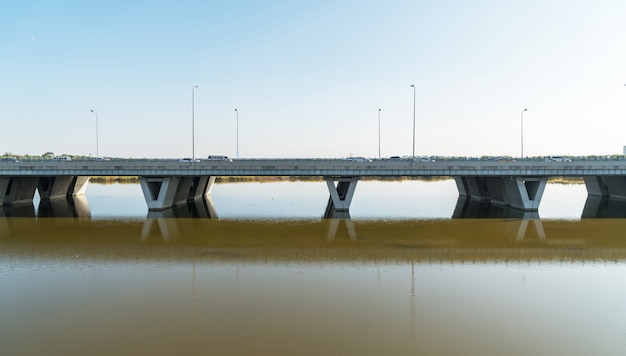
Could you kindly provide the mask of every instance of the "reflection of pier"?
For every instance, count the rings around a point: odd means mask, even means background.
[[[70,217],[81,218],[90,218],[91,215],[88,203],[84,196],[72,196],[59,199],[41,199],[36,211],[32,203],[28,204],[23,204],[0,206],[0,217],[29,217],[52,218]]]
[[[328,220],[328,227],[327,240],[335,240],[339,227],[343,222],[348,236],[350,240],[357,240],[357,235],[356,230],[353,221],[349,218],[332,218]]]
[[[184,205],[177,205],[165,210],[155,211],[149,211],[143,226],[141,234],[142,241],[147,239],[153,235],[158,235],[165,241],[170,241],[176,238],[179,234],[178,223],[177,219],[198,218],[217,218],[217,214],[210,196],[207,196],[202,199],[189,201]],[[153,231],[158,228],[158,232]]]
[[[542,240],[546,238],[545,232],[541,221],[537,212],[522,211],[514,208],[495,205],[488,203],[478,202],[462,196],[457,200],[457,204],[454,212],[452,218],[457,219],[482,219],[486,218],[497,219],[506,219],[505,226],[506,231],[505,236],[515,236],[514,240],[520,242],[528,235],[533,235],[537,238]]]
[[[463,196],[459,196],[452,218],[481,218],[520,219],[539,219],[538,211],[525,211],[506,206],[495,205],[488,202],[479,202]]]
[[[87,201],[84,196],[75,196],[73,197],[68,197],[65,199],[58,199],[54,200],[42,199],[39,204],[38,209],[38,217],[69,217],[90,218],[90,209]]]

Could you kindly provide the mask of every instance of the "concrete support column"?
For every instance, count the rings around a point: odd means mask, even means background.
[[[327,206],[324,215],[325,218],[335,217],[337,212],[348,212],[356,187],[359,177],[330,177],[328,176],[324,178],[327,184],[330,194]],[[336,181],[338,185],[334,185]]]
[[[584,176],[584,181],[587,191],[588,195],[593,196],[604,197],[608,197],[609,193],[607,188],[604,184],[603,180],[601,176]]]
[[[604,188],[604,192],[608,193],[611,199],[626,200],[626,177],[622,176],[603,176],[601,177],[597,177],[602,183],[602,188]]]
[[[509,205],[513,208],[529,211],[537,211],[547,182],[547,177],[511,177],[503,179],[506,189]]]
[[[74,177],[70,176],[58,176],[54,177],[39,177],[37,188],[39,192],[40,198],[43,200],[52,200],[65,199],[68,195],[69,189],[73,182]]]
[[[528,211],[537,211],[544,190],[547,183],[547,177],[455,177],[455,181],[461,197],[465,197],[478,202],[488,202],[495,205]]]
[[[172,207],[178,191],[180,179],[179,177],[139,177],[140,183],[149,211],[162,210]]]
[[[203,199],[209,195],[216,177],[202,176],[195,177],[139,177],[141,187],[149,210],[151,211],[168,209],[176,205],[183,205],[194,201]]]
[[[178,182],[174,184],[178,186],[175,189],[175,193],[174,198],[171,205],[177,205],[186,204],[190,197],[194,182],[194,177],[177,177]]]
[[[491,201],[490,193],[487,188],[487,185],[483,177],[454,177],[460,195],[463,196],[469,197],[471,200],[483,202],[487,202]]]
[[[12,205],[28,203],[32,203],[39,178],[37,177],[0,177],[0,206],[7,205]]]
[[[74,176],[71,184],[68,191],[68,196],[80,196],[85,195],[86,189],[89,181],[91,177],[87,176]]]
[[[509,196],[506,188],[504,179],[500,177],[484,177],[483,180],[487,190],[491,203],[497,205],[506,207],[510,205]]]
[[[52,177],[40,177],[38,181],[37,189],[42,200],[48,200],[65,199],[66,197],[79,196],[84,195],[86,190],[87,184],[90,178],[87,176],[56,176]]]
[[[189,200],[199,200],[209,196],[213,187],[216,177],[214,176],[200,176],[198,177],[193,177],[193,184],[191,190],[189,194]]]
[[[467,185],[465,177],[461,177],[457,176],[452,178],[456,181],[455,182],[459,193],[459,196],[464,197],[468,197],[470,196],[469,191],[469,189]]]

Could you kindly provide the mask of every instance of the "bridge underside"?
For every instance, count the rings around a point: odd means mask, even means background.
[[[216,177],[212,176],[154,176],[150,177],[142,176],[139,180],[149,211],[163,211],[175,207],[182,207],[209,199]],[[54,201],[84,194],[90,177],[78,176],[44,176],[40,177],[0,177],[0,206],[8,206],[32,203],[36,191],[38,191],[42,201]],[[329,189],[330,195],[324,215],[325,218],[349,218],[349,210],[359,177],[348,176],[350,177],[324,177]],[[216,217],[215,210],[211,204],[209,209],[211,217]]]
[[[547,177],[462,177],[454,177],[460,196],[469,198],[474,201],[487,202],[498,206],[509,207],[525,211],[537,211],[547,182]]]
[[[510,176],[498,177],[476,176],[454,176],[460,197],[476,202],[488,203],[498,206],[529,212],[537,212],[547,181],[548,176],[534,176],[524,177]],[[84,194],[90,178],[89,176],[0,176],[0,206],[11,206],[32,203],[36,190],[43,202],[54,201]],[[175,207],[181,207],[209,198],[216,176],[140,176],[140,183],[149,211],[161,211]],[[323,217],[328,218],[349,218],[349,208],[360,176],[323,176],[330,193]],[[626,202],[626,176],[609,175],[605,176],[584,176],[586,188],[590,197],[598,198],[602,204],[606,200]],[[216,216],[211,204],[211,216]]]

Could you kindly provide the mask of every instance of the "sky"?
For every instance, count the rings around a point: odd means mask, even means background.
[[[138,158],[174,158],[224,155],[242,158],[334,158],[352,156],[379,157],[413,155],[460,156],[506,155],[523,156],[622,154],[626,139],[626,4],[623,0],[434,1],[409,0],[277,1],[204,1],[186,0],[164,1],[55,1],[27,0],[0,3],[0,153],[39,155],[49,151],[59,154]]]

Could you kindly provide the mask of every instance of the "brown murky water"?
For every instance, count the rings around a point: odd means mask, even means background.
[[[336,355],[474,354],[617,355],[626,353],[626,219],[538,220],[504,219],[356,220],[345,219],[235,220],[145,218],[141,219],[37,218],[0,218],[0,355],[136,354],[169,355],[173,354]]]

